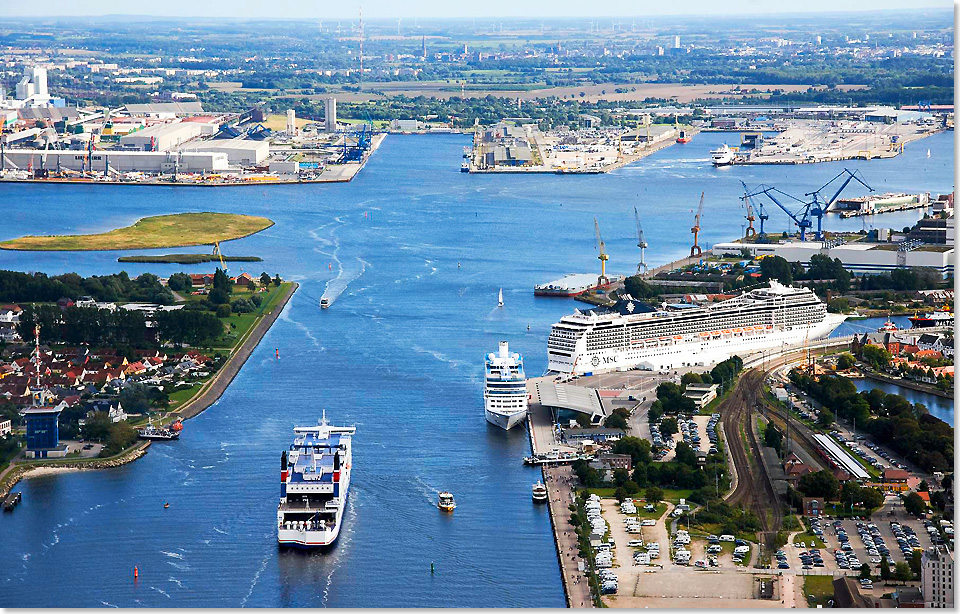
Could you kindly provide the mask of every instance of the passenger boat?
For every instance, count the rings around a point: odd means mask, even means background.
[[[445,491],[439,493],[437,507],[444,512],[452,512],[457,508],[453,495],[449,492]]]
[[[278,543],[282,546],[316,548],[332,545],[340,532],[349,490],[352,464],[352,437],[355,433],[355,427],[340,427],[330,425],[324,414],[317,426],[294,427],[294,441],[281,456],[281,488],[277,514]]]
[[[724,144],[716,150],[711,151],[712,161],[715,166],[724,166],[733,164],[735,159],[735,150],[731,148],[726,144]]]
[[[547,488],[543,483],[538,481],[532,488],[532,498],[534,502],[538,503],[542,503],[547,502],[548,498],[548,492]]]
[[[157,428],[153,425],[151,420],[146,427],[137,430],[139,439],[152,440],[159,440],[163,441],[178,440],[180,436],[181,424],[180,429]]]

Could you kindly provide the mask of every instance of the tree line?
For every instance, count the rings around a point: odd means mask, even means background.
[[[48,276],[43,273],[27,273],[5,270],[0,270],[0,303],[24,303],[55,302],[64,297],[76,299],[82,296],[88,296],[100,302],[118,302],[122,301],[147,302],[168,305],[174,302],[173,294],[162,285],[156,275],[145,273],[131,279],[126,272],[103,276],[93,276],[85,278],[75,273],[70,273],[54,276]]]
[[[816,379],[795,370],[789,375],[794,384],[836,415],[849,421],[856,420],[858,430],[868,433],[875,442],[887,446],[926,472],[950,470],[954,461],[954,429],[938,418],[929,414],[925,406],[919,403],[913,404],[896,394],[888,394],[878,389],[858,393],[856,387],[850,379],[826,374]]]

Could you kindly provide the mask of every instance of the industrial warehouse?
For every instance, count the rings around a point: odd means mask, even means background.
[[[206,185],[241,185],[300,182],[339,182],[351,180],[384,138],[365,125],[337,125],[335,97],[325,100],[325,120],[321,122],[298,120],[293,109],[278,117],[285,121],[285,130],[267,128],[270,116],[258,107],[244,113],[208,113],[195,101],[130,104],[115,110],[68,108],[47,93],[45,69],[29,67],[17,87],[17,99],[0,99],[0,113],[7,131],[0,138],[0,181],[90,181],[114,183],[180,183]]]

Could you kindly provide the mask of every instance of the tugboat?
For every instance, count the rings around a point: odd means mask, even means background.
[[[140,439],[151,440],[158,440],[165,441],[178,440],[180,436],[180,430],[173,430],[165,428],[159,428],[154,426],[151,420],[145,428],[138,429],[138,436]],[[182,424],[180,428],[182,430]]]
[[[452,512],[457,508],[453,495],[449,492],[444,491],[439,493],[437,507],[444,512]]]
[[[542,482],[538,481],[532,488],[532,498],[535,503],[544,503],[548,501],[548,491],[546,486]]]

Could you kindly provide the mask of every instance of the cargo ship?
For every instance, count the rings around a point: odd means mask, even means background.
[[[349,490],[352,462],[351,442],[356,427],[337,427],[329,424],[324,414],[317,426],[294,427],[295,440],[281,456],[281,492],[277,513],[278,543],[282,546],[305,548],[318,548],[332,545],[339,535]]]
[[[935,311],[928,314],[918,315],[908,318],[911,323],[913,328],[923,328],[943,326],[953,327],[954,317],[952,312],[943,310],[945,311]]]
[[[596,274],[584,273],[578,274],[574,273],[557,280],[535,286],[534,291],[535,296],[574,297],[587,292],[608,289],[624,279],[622,275],[611,274],[607,276],[608,282],[602,284]]]

